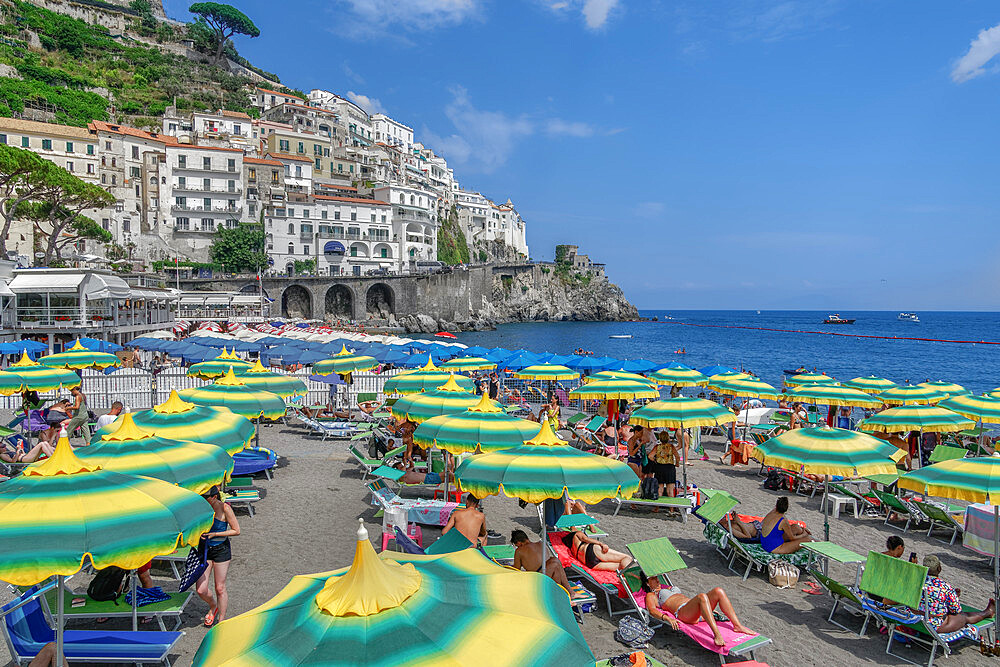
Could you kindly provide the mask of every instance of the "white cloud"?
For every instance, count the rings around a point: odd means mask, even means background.
[[[570,121],[555,118],[547,121],[545,127],[547,134],[554,136],[567,136],[581,138],[585,138],[593,136],[595,132],[594,127],[584,122]]]
[[[379,99],[370,97],[353,91],[348,91],[346,94],[347,98],[359,106],[370,114],[382,113],[387,114],[386,110]]]
[[[487,173],[503,165],[513,151],[516,141],[535,132],[534,124],[524,115],[513,117],[499,111],[478,110],[472,103],[465,88],[456,87],[451,90],[454,99],[445,107],[445,113],[457,132],[447,136],[440,136],[428,131],[426,135],[430,145],[447,157],[451,161],[472,166]]]
[[[345,75],[349,80],[357,84],[363,84],[365,80],[363,76],[356,72],[349,66],[347,62],[344,62],[342,67]]]
[[[611,14],[619,6],[620,0],[544,0],[544,4],[551,10],[555,12],[579,12],[583,18],[588,28],[592,30],[599,30],[605,26]]]
[[[481,7],[481,0],[340,0],[340,5],[347,5],[352,16],[341,22],[334,31],[353,39],[363,40],[383,37],[391,35],[407,41],[400,33],[405,32],[421,32],[459,24],[478,17]]]
[[[991,28],[982,30],[971,43],[968,52],[958,60],[951,73],[952,80],[957,83],[962,83],[986,73],[986,64],[1000,53],[1000,24]]]
[[[767,42],[778,41],[836,27],[834,16],[840,11],[842,0],[742,0],[733,10],[728,12],[728,28],[736,39],[756,39]]]

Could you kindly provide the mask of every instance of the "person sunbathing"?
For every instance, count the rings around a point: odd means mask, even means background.
[[[608,545],[588,536],[582,531],[577,530],[566,534],[562,540],[572,555],[589,569],[607,571],[621,571],[627,568],[633,561],[631,556],[611,549]]]
[[[759,543],[762,529],[760,521],[754,520],[749,523],[741,521],[734,513],[726,516],[719,523],[720,526],[728,530],[734,537],[742,542],[749,543]]]
[[[960,630],[966,626],[995,616],[995,600],[991,598],[985,610],[972,612],[964,612],[959,598],[961,591],[939,578],[943,566],[936,555],[927,555],[923,561],[923,566],[927,568],[927,578],[924,585],[921,604],[927,607],[930,624],[934,626],[939,634],[945,635]]]
[[[44,441],[40,441],[33,447],[26,451],[24,448],[24,439],[20,438],[15,447],[5,440],[0,451],[0,460],[13,463],[28,463],[36,461],[43,455],[47,457],[52,455],[54,451],[54,447],[50,444]]]
[[[442,536],[452,529],[456,529],[471,542],[473,546],[479,546],[480,542],[484,544],[487,533],[485,526],[485,516],[479,509],[479,499],[471,493],[467,493],[465,497],[465,508],[457,509],[451,513],[448,522],[442,530]]]
[[[402,463],[398,463],[392,467],[398,470],[402,470],[406,473],[398,480],[401,484],[416,485],[438,485],[443,482],[443,478],[441,474],[436,472],[423,472],[417,471],[411,466],[406,468]],[[449,469],[447,475],[449,483],[454,484],[455,482],[453,471]]]
[[[718,627],[713,611],[717,606],[729,619],[735,632],[747,634],[756,634],[741,624],[727,595],[723,589],[717,587],[706,593],[697,594],[694,598],[685,597],[676,587],[664,588],[658,577],[647,577],[641,574],[642,588],[646,593],[645,600],[646,608],[652,617],[658,620],[667,622],[673,630],[679,630],[681,623],[693,625],[703,620],[707,622],[714,636],[714,643],[721,647],[727,645]],[[669,611],[672,615],[668,615],[664,611]]]
[[[530,540],[525,532],[521,530],[514,530],[511,535],[510,542],[515,548],[513,565],[514,569],[535,572],[541,572],[542,548],[541,542],[534,542]],[[562,587],[574,598],[574,593],[564,570],[557,557],[553,556],[546,561],[545,574]]]
[[[778,497],[775,508],[766,515],[761,522],[760,537],[761,546],[768,552],[778,554],[790,554],[799,550],[803,543],[812,541],[812,536],[806,528],[793,524],[784,516],[788,509],[789,504],[788,497]]]

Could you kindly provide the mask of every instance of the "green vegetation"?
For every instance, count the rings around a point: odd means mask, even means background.
[[[13,116],[29,108],[52,112],[54,122],[82,127],[92,120],[111,120],[156,126],[147,119],[159,117],[175,101],[179,112],[220,108],[257,115],[247,92],[250,80],[134,40],[126,36],[112,36],[106,28],[53,12],[20,0],[0,5],[0,62],[15,67],[22,78],[0,77],[0,116]],[[177,38],[171,25],[154,21],[148,0],[134,0],[127,12],[136,16],[136,32],[165,43]],[[27,47],[33,33],[45,49],[41,54],[31,52]],[[217,44],[211,40],[204,48],[212,55]],[[226,54],[240,58],[230,43]]]
[[[293,271],[295,275],[301,275],[315,272],[316,264],[315,259],[310,259],[308,260],[295,260],[293,264]]]
[[[153,273],[162,273],[164,269],[176,266],[197,269],[209,269],[214,271],[218,271],[222,270],[222,266],[215,263],[207,263],[188,261],[187,260],[177,261],[174,259],[168,259],[164,260],[157,260],[152,263]]]
[[[440,224],[438,232],[437,251],[437,259],[447,265],[455,265],[470,262],[470,252],[464,234],[458,222],[457,208],[453,205],[447,215],[439,219]]]
[[[231,37],[237,34],[247,35],[252,38],[259,36],[260,30],[245,14],[230,5],[212,2],[199,2],[191,5],[188,10],[199,17],[195,24],[200,32],[204,33],[214,46],[212,65],[217,65],[222,57],[227,43]]]
[[[232,273],[255,272],[259,270],[264,270],[267,266],[268,256],[264,250],[265,242],[265,233],[262,226],[257,224],[241,224],[234,228],[219,227],[216,231],[214,240],[209,250],[210,256],[214,263],[220,265],[228,272]]]

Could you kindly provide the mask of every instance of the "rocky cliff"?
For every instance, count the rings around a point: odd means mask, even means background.
[[[501,271],[493,274],[491,288],[479,304],[471,303],[471,317],[466,321],[449,321],[428,313],[410,314],[394,318],[394,323],[409,332],[427,333],[468,329],[483,330],[492,328],[501,323],[539,321],[618,321],[638,318],[638,310],[626,298],[622,290],[607,279],[603,274],[583,276],[556,272],[551,267],[535,266],[531,270],[506,273]]]

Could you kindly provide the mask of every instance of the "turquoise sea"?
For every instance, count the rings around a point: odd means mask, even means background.
[[[1000,345],[984,343],[949,343],[901,338],[1000,342],[1000,312],[919,312],[920,323],[898,321],[896,312],[856,311],[839,313],[843,318],[856,318],[855,325],[823,325],[828,312],[806,311],[640,311],[645,318],[659,317],[660,322],[571,322],[506,324],[487,332],[467,332],[457,335],[463,344],[568,354],[578,347],[618,359],[642,358],[667,364],[676,361],[695,368],[718,364],[750,370],[772,384],[780,382],[784,370],[804,366],[818,369],[842,380],[872,373],[899,382],[943,379],[958,383],[979,394],[1000,386]],[[846,336],[766,331],[760,329],[829,332]],[[632,335],[630,339],[609,339],[609,335]],[[888,338],[864,338],[860,336],[883,336]]]

